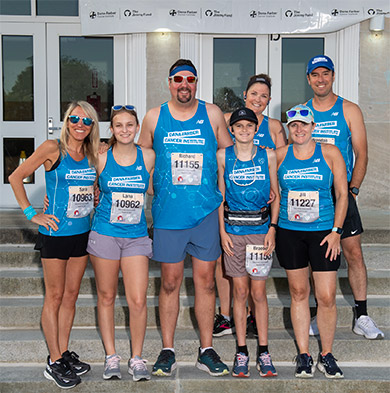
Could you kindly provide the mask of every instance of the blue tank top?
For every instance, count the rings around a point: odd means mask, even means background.
[[[255,145],[267,147],[272,149],[276,149],[276,146],[271,137],[269,127],[269,117],[264,115],[263,119],[254,137],[253,141]],[[233,141],[235,142],[235,138],[233,134],[232,133],[230,128],[228,128],[229,133]]]
[[[166,229],[184,229],[196,227],[206,216],[219,207],[222,201],[222,196],[217,187],[217,163],[216,159],[217,143],[207,112],[205,102],[198,99],[198,107],[196,113],[191,119],[184,121],[175,120],[170,113],[168,103],[162,104],[156,128],[154,134],[153,148],[156,154],[155,170],[153,179],[154,189],[154,197],[152,206],[153,224],[155,228]]]
[[[49,206],[45,214],[54,214],[59,220],[57,232],[51,229],[47,230],[44,226],[39,226],[39,232],[45,235],[52,236],[70,236],[84,233],[90,231],[90,214],[93,209],[93,187],[96,176],[96,169],[90,166],[87,157],[80,161],[75,161],[68,153],[63,157],[61,153],[60,162],[55,169],[45,172],[46,187],[46,191],[49,201]]]
[[[107,151],[107,159],[105,167],[99,177],[99,186],[100,190],[99,203],[96,208],[92,223],[92,229],[100,234],[108,236],[126,238],[134,238],[147,236],[147,225],[143,205],[145,194],[148,188],[150,176],[145,166],[141,147],[137,146],[137,156],[134,164],[127,166],[122,166],[117,163],[114,158],[112,148]]]
[[[224,173],[225,187],[225,199],[230,209],[234,211],[253,211],[258,210],[267,205],[270,193],[270,181],[268,165],[268,157],[265,149],[258,148],[253,161],[241,161],[237,159],[234,150],[234,146],[230,146],[225,149],[225,169]],[[242,226],[225,224],[225,231],[236,235],[259,234],[264,234],[268,232],[269,217],[267,222],[260,226]],[[257,177],[252,184],[255,172]],[[235,184],[248,184],[247,186]]]
[[[283,161],[278,170],[278,176],[281,189],[281,201],[278,225],[282,228],[291,230],[304,231],[315,231],[328,230],[333,227],[334,219],[334,207],[331,192],[333,181],[333,175],[323,156],[320,142],[316,144],[315,151],[311,158],[304,160],[299,160],[294,157],[293,145],[289,145],[286,156]],[[307,214],[306,210],[317,211],[319,217],[315,220],[311,222],[305,218]],[[315,193],[317,193],[317,203]],[[311,195],[306,194],[310,191]]]
[[[351,180],[354,162],[354,158],[352,145],[351,132],[344,117],[343,110],[343,98],[339,96],[338,97],[335,104],[330,110],[321,112],[314,109],[311,98],[306,105],[312,109],[316,126],[312,136],[317,142],[324,142],[336,145],[339,149],[343,157],[346,164],[348,182]]]

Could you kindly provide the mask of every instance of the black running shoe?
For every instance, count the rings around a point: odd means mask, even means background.
[[[48,356],[46,368],[44,372],[44,376],[48,379],[54,381],[57,386],[63,389],[69,389],[74,387],[81,382],[80,376],[77,376],[68,362],[62,358],[61,358],[56,361],[51,365],[49,363],[50,356]]]
[[[216,314],[215,317],[213,331],[213,336],[215,337],[219,337],[230,334],[234,333],[235,329],[233,320],[228,320],[221,314]]]
[[[67,349],[62,355],[63,359],[65,359],[71,366],[75,372],[78,376],[82,375],[88,372],[91,368],[89,364],[82,362],[79,360],[79,356],[74,352],[69,352]]]
[[[300,378],[312,378],[314,375],[314,365],[312,356],[311,356],[306,353],[302,354],[299,354],[296,358],[296,364],[295,377]]]
[[[334,357],[331,353],[329,353],[324,356],[323,356],[319,352],[318,359],[317,368],[323,373],[324,373],[327,378],[333,378],[337,379],[340,378],[344,378],[343,372],[341,370],[338,366]]]

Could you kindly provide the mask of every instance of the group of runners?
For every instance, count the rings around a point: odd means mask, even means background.
[[[299,351],[296,360],[295,377],[313,378],[315,362],[309,352],[309,334],[320,334],[322,349],[318,355],[317,368],[329,378],[343,378],[332,352],[336,323],[336,280],[341,248],[348,263],[349,279],[355,302],[353,331],[369,339],[383,338],[383,334],[367,314],[367,276],[360,240],[363,230],[355,200],[367,168],[367,138],[362,114],[358,106],[336,95],[332,88],[335,77],[333,61],[322,54],[311,59],[307,67],[307,80],[314,93],[314,98],[287,111],[288,145],[282,123],[263,114],[271,98],[271,79],[265,74],[252,76],[244,93],[245,106],[225,116],[217,106],[196,98],[198,74],[191,60],[178,59],[169,70],[168,83],[171,97],[169,101],[148,111],[144,117],[137,145],[135,139],[140,127],[135,107],[128,105],[112,106],[110,122],[111,137],[107,151],[99,153],[99,125],[96,111],[85,101],[71,102],[65,114],[60,139],[45,141],[9,178],[17,200],[28,219],[40,226],[36,248],[41,253],[45,290],[41,322],[49,352],[44,376],[63,388],[75,387],[90,368],[68,346],[80,284],[90,255],[96,279],[98,322],[105,353],[103,379],[121,378],[120,357],[116,350],[114,314],[119,274],[121,270],[130,314],[131,352],[127,369],[135,381],[151,379],[142,355],[147,319],[148,262],[151,257],[161,265],[161,285],[159,297],[159,316],[163,347],[152,369],[153,376],[170,376],[177,366],[174,339],[179,310],[179,294],[184,272],[184,258],[191,255],[195,297],[195,312],[201,341],[195,366],[213,376],[229,375],[229,369],[213,348],[212,337],[236,332],[237,339],[232,376],[249,377],[249,355],[246,339],[248,321],[257,335],[256,367],[263,378],[277,376],[268,347],[268,307],[265,283],[272,266],[272,255],[275,248],[280,265],[286,270],[291,296],[291,320]],[[37,213],[28,200],[22,181],[42,165],[45,169],[48,206],[44,213]],[[144,208],[145,192],[152,194],[153,242],[148,236]],[[309,307],[310,273],[317,306],[317,316],[311,320]],[[222,311],[215,316],[216,282]],[[100,191],[94,210],[94,187]]]

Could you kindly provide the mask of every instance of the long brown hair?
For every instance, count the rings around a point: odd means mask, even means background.
[[[116,110],[111,110],[110,121],[110,129],[112,129],[113,125],[113,118],[117,115],[121,113],[127,113],[135,117],[136,121],[136,124],[139,125],[139,122],[137,114],[135,110],[133,109],[127,109],[124,107],[120,108],[122,109]],[[117,141],[113,133],[112,134],[108,143],[110,148],[111,147],[117,142]]]
[[[60,139],[60,148],[63,156],[67,155],[69,135],[68,122],[69,117],[75,108],[79,107],[85,112],[86,116],[91,118],[93,121],[91,127],[91,131],[88,136],[84,139],[83,144],[84,154],[87,156],[89,164],[96,167],[98,160],[98,150],[100,142],[99,127],[99,123],[98,116],[94,108],[88,103],[84,101],[75,101],[70,103],[65,113],[63,125],[61,130]]]

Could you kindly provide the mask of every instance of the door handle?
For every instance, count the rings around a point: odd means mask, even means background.
[[[53,119],[54,118],[50,117],[48,119],[48,132],[49,134],[53,134],[53,131],[60,130],[61,130],[62,127],[54,127],[53,124]]]

